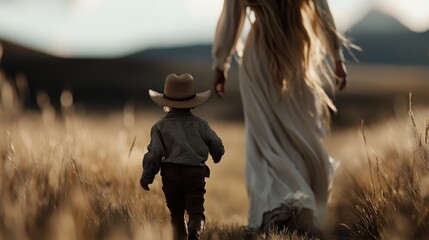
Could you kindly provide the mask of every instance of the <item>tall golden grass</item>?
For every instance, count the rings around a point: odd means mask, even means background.
[[[4,80],[0,85],[2,96],[0,115],[0,196],[0,239],[171,239],[169,215],[161,188],[160,177],[157,176],[150,192],[144,192],[139,185],[142,158],[149,140],[149,129],[162,113],[134,113],[132,107],[126,106],[123,113],[111,114],[107,117],[82,115],[74,112],[69,100],[63,107],[61,116],[53,110],[45,98],[41,106],[42,112],[21,112],[15,98]],[[326,139],[326,145],[333,156],[341,163],[336,172],[329,205],[328,217],[323,226],[327,238],[340,239],[429,239],[429,188],[428,165],[429,158],[428,141],[429,123],[425,116],[427,110],[412,112],[410,107],[410,114],[378,124],[334,133]],[[242,123],[211,121],[211,125],[222,138],[226,147],[226,154],[220,164],[209,163],[213,174],[207,181],[206,204],[207,226],[203,239],[307,239],[294,233],[274,234],[267,236],[249,236],[242,226],[246,224],[247,200],[244,179],[244,128]]]
[[[339,154],[343,160],[341,167],[337,169],[329,206],[328,219],[324,230],[339,239],[429,239],[429,159],[428,136],[429,120],[423,117],[428,110],[420,110],[415,116],[412,110],[410,93],[410,104],[407,116],[403,116],[377,124],[368,129],[363,122],[359,132],[351,135],[340,134],[334,138],[349,146],[339,145],[330,147],[341,147]],[[361,140],[356,136],[361,134]]]

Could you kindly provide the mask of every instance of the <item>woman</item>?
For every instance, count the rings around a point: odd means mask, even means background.
[[[336,110],[323,88],[326,83],[333,86],[331,79],[335,78],[340,91],[346,86],[346,71],[340,45],[343,40],[336,32],[334,22],[326,0],[225,0],[222,14],[218,22],[213,49],[215,75],[214,79],[215,91],[220,98],[224,95],[225,82],[231,59],[240,36],[248,6],[254,14],[254,20],[246,41],[239,72],[239,82],[243,105],[246,128],[246,171],[247,188],[250,201],[249,218],[249,228],[267,231],[273,227],[279,229],[285,227],[308,231],[316,231],[322,220],[326,209],[330,171],[329,156],[321,140],[324,131],[329,125],[329,109]],[[326,57],[329,53],[336,72],[332,71]]]

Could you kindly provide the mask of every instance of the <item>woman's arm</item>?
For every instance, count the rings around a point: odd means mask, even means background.
[[[227,73],[230,67],[231,59],[235,51],[235,47],[240,36],[244,24],[245,14],[245,10],[239,0],[225,0],[222,12],[217,24],[212,51],[214,61],[212,68],[215,72],[214,79],[214,85],[216,94],[220,97],[222,97]]]

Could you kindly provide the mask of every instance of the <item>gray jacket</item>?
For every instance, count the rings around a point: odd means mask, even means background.
[[[221,159],[224,153],[224,147],[221,140],[211,128],[206,121],[192,114],[190,109],[172,109],[166,116],[157,122],[151,129],[151,140],[148,146],[148,150],[143,159],[143,174],[141,180],[141,184],[148,184],[152,183],[155,176],[159,171],[161,163],[169,163],[192,166],[200,166],[204,167],[210,153],[214,162],[218,163]]]

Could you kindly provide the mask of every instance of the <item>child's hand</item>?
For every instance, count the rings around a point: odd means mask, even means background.
[[[148,185],[149,184],[143,184],[142,187],[144,190],[149,191],[150,191],[150,189]]]

